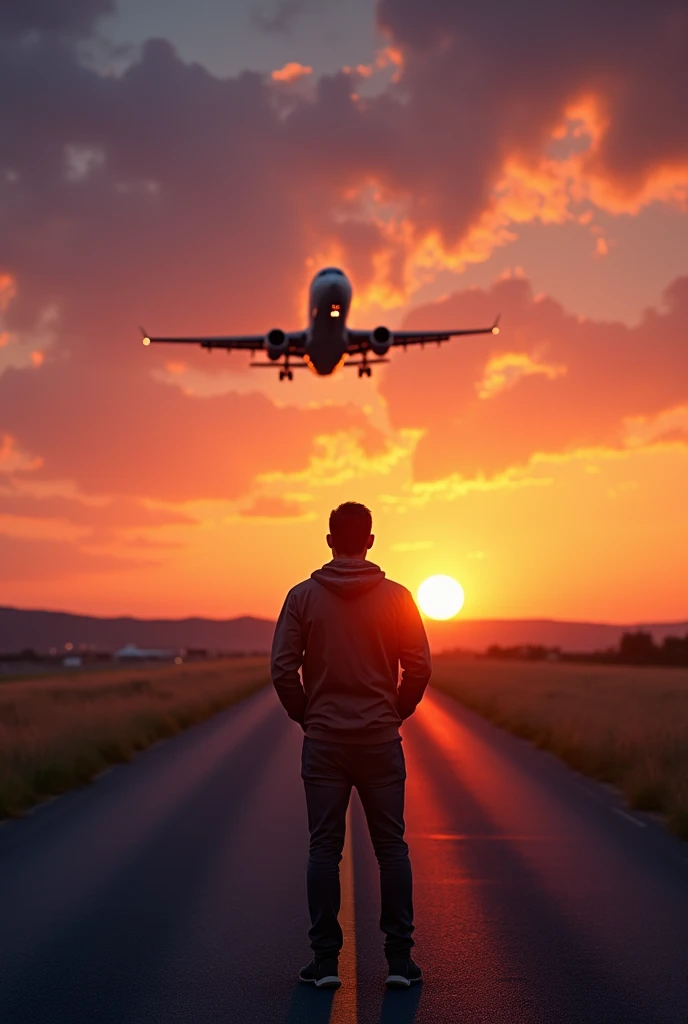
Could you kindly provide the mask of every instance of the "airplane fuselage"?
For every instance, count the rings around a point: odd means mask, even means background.
[[[347,321],[352,299],[352,285],[344,272],[337,267],[325,267],[316,274],[309,286],[307,326],[304,330],[287,332],[277,326],[263,335],[231,335],[195,337],[150,336],[142,330],[144,346],[156,343],[199,344],[210,353],[217,349],[249,351],[253,354],[263,351],[268,360],[250,362],[256,368],[273,366],[279,370],[279,380],[293,380],[293,368],[306,366],[319,376],[328,376],[343,365],[357,368],[359,377],[371,377],[372,365],[389,362],[388,352],[392,346],[439,344],[459,335],[499,333],[498,318],[488,327],[422,331],[405,329],[392,331],[382,324],[370,330],[348,329]]]
[[[309,290],[308,328],[306,333],[305,360],[309,367],[319,375],[329,375],[343,363],[346,357],[348,338],[347,320],[352,298],[352,286],[346,275],[339,268],[329,267],[318,272],[312,281]]]

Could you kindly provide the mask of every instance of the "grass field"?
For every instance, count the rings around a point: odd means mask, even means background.
[[[211,715],[252,692],[269,681],[268,661],[264,658],[240,658],[201,664],[145,666],[107,671],[81,672],[36,678],[27,676],[0,681],[0,817],[15,816],[43,799],[87,782],[109,765],[129,760],[136,752]]]
[[[632,808],[661,813],[674,833],[688,841],[688,669],[489,661],[443,655],[435,657],[432,684],[498,725],[559,756],[572,767],[588,775],[619,787]]]

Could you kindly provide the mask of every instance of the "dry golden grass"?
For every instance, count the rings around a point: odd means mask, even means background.
[[[548,663],[498,662],[444,655],[434,658],[433,685],[451,695],[486,718],[562,758],[575,769],[618,787],[633,808],[661,813],[676,834],[688,840],[688,669]]]
[[[0,676],[0,818],[16,815],[42,799],[87,782],[110,764],[129,760],[138,750],[208,717],[270,681],[266,658],[248,658],[177,666],[143,666],[3,681]]]

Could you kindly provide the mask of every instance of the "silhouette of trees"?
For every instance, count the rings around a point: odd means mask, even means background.
[[[539,645],[523,645],[508,647],[492,644],[485,653],[489,659],[528,661],[558,661],[638,665],[688,666],[688,633],[685,637],[671,636],[665,637],[661,644],[657,644],[649,631],[637,630],[623,634],[616,649],[578,653],[562,651],[559,647],[550,648]]]
[[[655,644],[652,634],[641,631],[629,633],[624,633],[619,644],[619,659],[622,663],[641,664],[654,663],[657,659],[659,649]]]

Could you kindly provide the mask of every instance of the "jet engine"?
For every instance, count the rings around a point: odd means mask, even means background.
[[[370,337],[370,347],[377,356],[385,356],[389,348],[392,343],[392,335],[389,329],[384,326],[378,326],[372,333]]]
[[[288,339],[284,331],[280,329],[273,329],[265,337],[264,345],[269,359],[274,361],[278,360],[287,353],[289,345]]]

